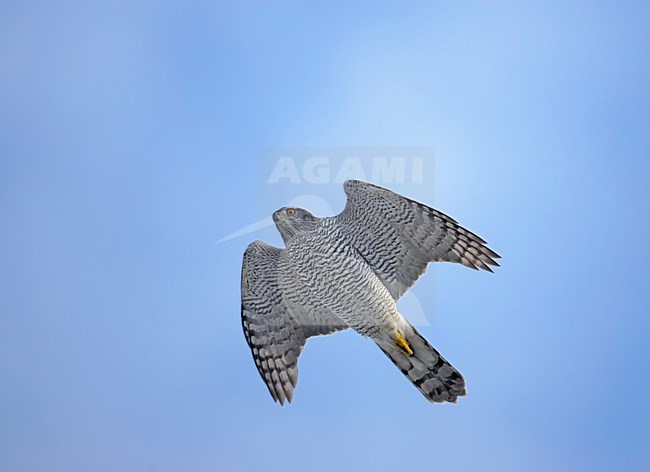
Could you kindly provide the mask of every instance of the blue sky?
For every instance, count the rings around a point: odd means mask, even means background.
[[[0,376],[0,469],[13,471],[126,470],[164,471],[373,469],[538,470],[646,470],[648,463],[650,363],[648,281],[650,106],[650,8],[643,2],[466,3],[330,2],[136,2],[4,2],[0,7]],[[469,395],[456,405],[429,405],[370,342],[350,332],[310,341],[300,360],[301,378],[291,407],[274,405],[257,373],[241,332],[239,290],[241,255],[252,238],[280,242],[271,229],[215,245],[217,240],[287,203],[291,187],[275,193],[259,189],[260,149],[280,146],[425,146],[435,148],[435,179],[399,190],[448,213],[485,238],[503,257],[503,267],[492,275],[453,265],[435,265],[414,289],[431,323],[420,331],[467,377]],[[329,185],[315,191],[340,209],[343,189]]]

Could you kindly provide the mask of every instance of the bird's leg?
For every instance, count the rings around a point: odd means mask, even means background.
[[[403,335],[398,331],[396,334],[396,342],[397,346],[401,348],[408,356],[413,356],[413,352],[409,344]]]

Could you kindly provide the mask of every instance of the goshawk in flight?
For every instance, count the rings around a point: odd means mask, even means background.
[[[344,183],[347,200],[346,208],[338,216],[318,218],[301,208],[287,207],[277,210],[272,217],[286,245],[283,250],[258,241],[251,243],[244,254],[242,273],[242,325],[257,367],[274,400],[284,404],[285,400],[291,402],[298,375],[297,360],[308,337],[328,334],[351,327],[362,335],[371,338],[430,402],[454,402],[466,393],[464,378],[415,329],[397,310],[396,302],[425,271],[429,262],[445,261],[460,263],[470,268],[491,271],[489,265],[498,266],[494,259],[501,257],[485,246],[486,242],[443,213],[378,186],[355,180]]]

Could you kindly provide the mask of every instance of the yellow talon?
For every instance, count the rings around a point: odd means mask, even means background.
[[[398,332],[396,336],[396,342],[399,347],[408,355],[411,356],[414,354],[409,344],[402,334]]]

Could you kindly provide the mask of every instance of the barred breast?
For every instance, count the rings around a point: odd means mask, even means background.
[[[302,237],[298,238],[286,247],[286,270],[293,272],[295,278],[300,282],[295,288],[304,292],[293,294],[297,297],[308,298],[311,303],[319,304],[329,309],[362,335],[371,337],[394,326],[400,317],[391,294],[358,252],[348,244],[335,223],[330,219],[324,218],[318,230]]]

